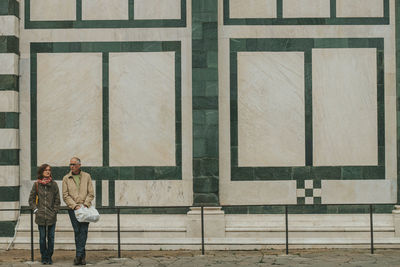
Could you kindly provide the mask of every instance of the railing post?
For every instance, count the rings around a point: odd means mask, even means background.
[[[285,224],[286,230],[285,228],[286,236],[286,255],[290,254],[289,253],[288,242],[288,207],[289,206],[285,205]]]
[[[34,251],[33,234],[33,209],[30,209],[30,220],[31,236],[31,260],[33,263],[34,259]]]
[[[373,231],[373,208],[372,203],[369,208],[370,212],[370,227],[371,243],[371,254],[374,254],[374,248]]]
[[[202,244],[202,255],[204,255],[205,254],[204,249],[204,208],[205,207],[201,206],[201,238],[202,242],[201,240]]]
[[[120,208],[117,208],[117,225],[118,241],[118,258],[121,258],[121,249],[120,232]]]

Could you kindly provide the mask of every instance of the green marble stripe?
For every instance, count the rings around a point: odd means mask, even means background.
[[[383,25],[387,25],[390,23],[389,12],[389,0],[382,0],[384,5],[384,17],[361,18],[357,17],[344,18],[340,18],[336,17],[336,0],[331,0],[330,5],[331,9],[330,18],[282,18],[282,9],[281,5],[283,0],[277,0],[277,18],[230,18],[229,11],[229,4],[230,0],[224,0],[224,10],[223,14],[224,20],[224,25]]]
[[[19,129],[19,113],[15,112],[0,112],[0,128],[5,129]]]
[[[111,180],[109,182],[109,189],[108,187],[109,193],[109,203],[108,203],[110,207],[115,207],[115,181]]]
[[[19,79],[17,75],[6,75],[2,74],[4,75],[0,75],[0,91],[19,91]]]
[[[1,166],[10,165],[19,165],[19,149],[0,149],[0,164]]]
[[[192,0],[192,91],[193,141],[193,188],[194,196],[193,200],[194,204],[214,205],[218,205],[219,201],[219,172],[218,130],[218,34],[218,0]]]
[[[96,189],[96,204],[95,202],[96,207],[102,207],[102,182],[100,181],[96,181],[95,187]]]
[[[19,201],[20,186],[0,186],[0,201],[3,202],[12,202]]]
[[[305,205],[304,204],[295,206],[292,205],[288,206],[289,219],[291,214],[369,214],[369,205],[361,205],[357,204],[351,205],[325,205],[323,204]],[[225,214],[285,214],[285,206],[283,205],[281,206],[245,206],[223,207]],[[393,204],[383,204],[379,205],[373,205],[373,212],[380,214],[387,213],[391,213],[393,209]]]
[[[12,237],[14,236],[15,228],[17,221],[0,221],[0,237]]]
[[[396,129],[397,131],[397,204],[400,205],[400,70],[400,15],[400,4],[397,0],[395,3],[395,21],[396,25],[395,29],[396,51],[396,114],[397,119],[396,121],[397,125]]]
[[[0,3],[0,15],[13,15],[17,17],[19,17],[19,5],[18,1],[14,0],[1,0]]]
[[[0,53],[12,53],[19,54],[19,38],[15,36],[0,36]]]
[[[103,166],[109,166],[109,54],[107,53],[103,53],[102,56],[102,85],[103,89],[102,100],[103,105],[102,106],[102,117],[103,123],[102,121],[103,133]]]
[[[181,0],[181,19],[160,19],[138,20],[134,20],[134,0],[127,0],[129,8],[128,13],[129,20],[82,20],[82,0],[76,0],[76,20],[60,21],[30,21],[30,5],[31,0],[25,0],[25,29],[52,29],[75,28],[161,28],[182,27],[186,27],[186,0]]]
[[[384,47],[382,38],[300,38],[296,39],[282,38],[271,38],[257,39],[252,38],[248,39],[230,39],[230,83],[231,87],[230,91],[231,145],[231,181],[238,181],[267,180],[296,180],[298,184],[303,182],[306,179],[313,179],[315,183],[320,184],[320,181],[324,179],[352,180],[359,179],[385,179],[385,137],[384,104],[384,72],[383,51]],[[305,53],[304,61],[305,79],[305,135],[306,141],[305,151],[306,159],[306,167],[296,167],[292,166],[284,167],[238,167],[238,140],[237,79],[237,53],[241,51],[301,51]],[[312,166],[313,162],[312,148],[313,144],[312,107],[312,48],[376,48],[377,52],[377,90],[378,146],[377,150],[378,160],[378,166],[338,166],[332,167],[326,166],[316,167]]]
[[[283,17],[283,0],[276,0],[276,4],[277,16],[278,19],[282,19]]]

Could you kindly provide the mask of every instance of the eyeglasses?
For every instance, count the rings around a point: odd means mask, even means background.
[[[73,166],[80,165],[75,163],[70,163],[69,166]]]

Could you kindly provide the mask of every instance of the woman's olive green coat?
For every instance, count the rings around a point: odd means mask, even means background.
[[[36,213],[35,222],[39,225],[52,225],[56,223],[57,219],[57,214],[59,210],[60,206],[60,198],[59,189],[57,184],[54,180],[45,185],[38,183],[38,204],[36,205],[36,182],[34,182],[29,198],[29,205],[34,211],[37,207],[38,211]]]

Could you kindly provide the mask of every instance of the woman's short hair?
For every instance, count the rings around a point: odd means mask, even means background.
[[[43,178],[43,174],[44,170],[48,167],[50,167],[50,165],[45,163],[46,164],[42,164],[38,169],[37,174],[37,179],[41,179]]]

